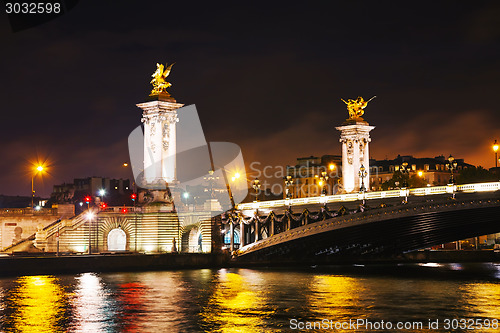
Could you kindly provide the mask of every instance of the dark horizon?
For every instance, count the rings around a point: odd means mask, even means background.
[[[341,154],[337,127],[348,117],[342,99],[377,96],[366,108],[365,119],[373,126],[370,158],[393,159],[399,154],[418,157],[453,156],[486,168],[494,167],[493,140],[500,140],[499,119],[495,97],[499,89],[500,59],[500,3],[492,1],[465,3],[438,1],[431,6],[406,4],[399,6],[361,2],[312,7],[288,4],[284,6],[273,4],[246,6],[238,4],[199,6],[181,4],[130,2],[114,5],[80,2],[63,16],[31,29],[13,32],[5,13],[0,21],[0,33],[3,43],[2,79],[3,123],[1,132],[0,194],[29,196],[31,183],[30,160],[48,159],[50,176],[35,180],[35,191],[42,196],[50,196],[52,185],[92,176],[133,179],[130,170],[121,165],[128,160],[127,136],[140,123],[141,111],[135,104],[145,101],[150,90],[149,80],[157,62],[176,62],[169,78],[173,85],[169,91],[179,103],[196,105],[207,140],[234,142],[241,147],[247,167],[254,161],[273,166],[294,165],[297,157]]]

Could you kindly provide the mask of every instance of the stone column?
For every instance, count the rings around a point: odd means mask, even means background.
[[[242,247],[246,245],[245,230],[245,226],[243,222],[241,220],[240,222],[240,247]]]
[[[234,250],[234,226],[232,222],[232,221],[229,222],[230,226],[230,252],[231,254]]]
[[[255,221],[254,229],[255,227],[255,233],[254,242],[255,242],[259,241],[259,222],[257,218]]]
[[[352,119],[347,121],[341,126],[335,128],[341,132],[340,142],[342,143],[342,179],[345,192],[351,193],[360,191],[361,181],[359,175],[359,171],[362,164],[367,171],[367,175],[364,179],[364,185],[367,190],[370,190],[369,146],[370,139],[369,132],[376,127],[370,125],[366,122],[359,119],[357,120]]]
[[[160,95],[155,99],[151,101],[137,104],[137,106],[143,110],[142,122],[144,123],[144,178],[147,183],[162,182],[175,183],[176,179],[176,136],[177,110],[184,105],[178,103],[171,97],[165,97]]]

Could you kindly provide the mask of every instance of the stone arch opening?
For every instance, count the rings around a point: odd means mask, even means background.
[[[201,232],[199,228],[197,227],[193,227],[190,231],[188,237],[188,251],[191,252],[201,252],[202,250],[201,242],[202,238]]]
[[[120,227],[118,228],[113,229],[108,233],[107,240],[107,250],[110,251],[124,251],[126,250],[127,238],[126,234]]]

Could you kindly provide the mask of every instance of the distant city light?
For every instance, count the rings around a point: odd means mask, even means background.
[[[82,206],[83,206],[83,202],[80,202],[79,205]]]

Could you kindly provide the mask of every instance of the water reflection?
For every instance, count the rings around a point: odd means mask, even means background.
[[[141,314],[145,311],[144,306],[144,296],[146,292],[146,288],[143,284],[136,282],[130,282],[119,285],[119,291],[118,298],[121,302],[122,306],[122,314],[121,316],[123,331],[128,332],[132,331],[136,332],[139,331],[139,323],[141,318]]]
[[[202,315],[205,322],[212,332],[255,332],[262,331],[264,320],[272,312],[265,305],[265,297],[264,293],[257,293],[253,288],[255,284],[259,285],[259,276],[249,271],[242,270],[237,273],[229,272],[223,269],[219,271],[218,277],[217,277],[215,290]]]
[[[364,291],[364,287],[360,284],[359,280],[351,277],[341,276],[315,275],[310,289],[308,300],[311,311],[315,313],[320,318],[327,318],[333,320],[342,320],[356,318],[360,309],[360,296]]]
[[[72,329],[81,332],[97,332],[116,327],[116,314],[120,312],[116,301],[102,283],[100,277],[94,273],[85,273],[74,278],[77,282],[72,303],[74,310],[74,321]]]
[[[317,321],[324,319],[335,321],[363,318],[375,321],[417,321],[426,322],[430,319],[461,318],[500,318],[500,265],[492,264],[474,268],[467,264],[446,264],[438,267],[428,266],[383,267],[383,274],[368,267],[356,268],[355,272],[341,272],[345,267],[335,267],[294,271],[265,269],[234,269],[102,274],[87,273],[74,276],[29,276],[11,279],[0,279],[0,332],[210,332],[280,332],[290,330],[290,320]]]
[[[65,291],[58,283],[58,279],[52,276],[27,276],[16,279],[14,288],[6,296],[5,305],[7,312],[3,327],[6,332],[64,332],[64,322],[71,316],[68,312],[68,295]]]

